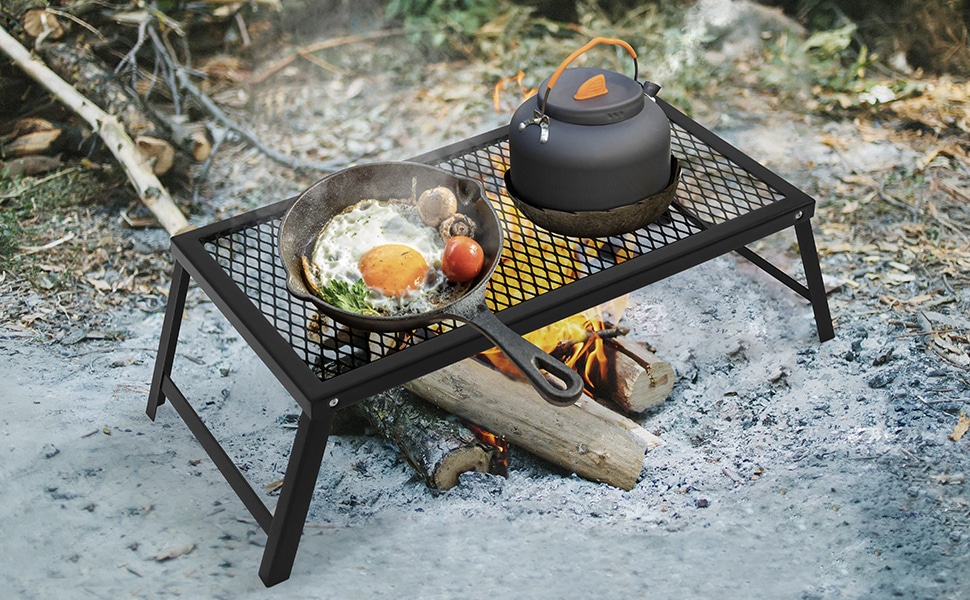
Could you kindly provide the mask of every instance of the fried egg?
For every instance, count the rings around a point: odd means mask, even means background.
[[[351,285],[362,279],[371,292],[370,302],[382,315],[393,315],[426,312],[438,307],[440,291],[448,284],[441,271],[441,260],[444,244],[438,232],[422,222],[415,207],[399,203],[362,200],[336,216],[327,224],[318,237],[312,257],[317,285],[322,288],[333,280],[341,280]]]

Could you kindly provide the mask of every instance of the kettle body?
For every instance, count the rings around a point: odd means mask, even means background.
[[[663,111],[638,82],[622,75],[597,69],[575,68],[564,71],[558,85],[549,93],[544,112],[542,106],[549,80],[544,82],[537,93],[520,106],[513,115],[509,128],[510,167],[508,180],[518,200],[537,207],[566,211],[601,211],[631,204],[658,193],[667,187],[671,178],[671,138],[669,121]],[[599,76],[606,78],[609,93],[590,99],[574,100],[572,91]],[[544,124],[538,123],[544,116],[547,120]]]

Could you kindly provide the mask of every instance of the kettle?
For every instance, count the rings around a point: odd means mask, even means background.
[[[505,177],[508,191],[518,207],[536,223],[553,231],[576,235],[610,235],[638,228],[660,216],[673,198],[680,171],[671,153],[671,137],[669,120],[654,98],[661,87],[651,82],[639,83],[635,50],[624,40],[596,37],[568,56],[538,90],[515,111],[509,126],[509,168]],[[634,77],[597,68],[566,68],[575,59],[599,44],[616,45],[626,50],[634,61]],[[657,211],[658,200],[664,206]]]

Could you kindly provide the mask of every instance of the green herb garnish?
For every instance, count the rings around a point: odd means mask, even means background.
[[[352,286],[342,280],[331,280],[325,287],[320,290],[323,299],[333,306],[346,311],[366,315],[379,315],[371,304],[369,298],[369,289],[361,278]]]

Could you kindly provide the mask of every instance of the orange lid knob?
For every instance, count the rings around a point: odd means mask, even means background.
[[[585,81],[579,88],[573,98],[578,101],[589,99],[608,94],[605,77],[602,73],[594,76]]]

